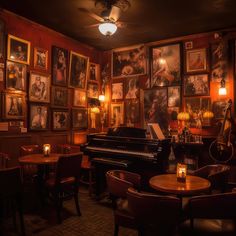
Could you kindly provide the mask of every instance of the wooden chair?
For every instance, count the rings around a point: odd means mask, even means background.
[[[10,159],[8,155],[9,154],[4,153],[0,153],[0,169],[4,169],[8,167],[8,162],[9,164]]]
[[[19,212],[20,223],[21,229],[21,234],[25,236],[25,230],[23,217],[22,202],[22,186],[20,169],[19,167],[15,167],[13,168],[8,168],[0,170],[0,204],[2,204],[3,216],[4,218],[4,215],[7,215],[9,209],[6,209],[6,206],[11,206],[11,210],[13,210],[13,213],[15,217],[15,212]]]
[[[49,196],[55,200],[57,211],[58,224],[62,222],[61,217],[61,212],[63,201],[69,198],[74,197],[76,207],[78,215],[80,216],[81,214],[79,205],[78,196],[79,181],[81,169],[82,154],[74,153],[76,154],[70,154],[61,156],[58,161],[56,166],[56,170],[55,177],[53,177],[49,178],[46,182],[46,186],[49,192]]]

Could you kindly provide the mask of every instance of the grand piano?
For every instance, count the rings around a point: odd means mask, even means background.
[[[117,127],[115,128],[109,128],[107,133],[103,134],[92,134],[88,135],[88,142],[83,148],[84,154],[89,156],[96,170],[96,194],[97,198],[104,190],[105,176],[106,171],[113,169],[123,169],[138,173],[142,176],[143,184],[148,185],[149,178],[157,174],[165,172],[166,167],[170,150],[170,140],[168,139],[161,140],[153,139],[146,139],[146,130],[144,129],[128,127]]]

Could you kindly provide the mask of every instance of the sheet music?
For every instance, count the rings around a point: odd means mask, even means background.
[[[152,139],[156,139],[163,140],[165,139],[165,137],[158,123],[149,123],[148,125],[150,129],[150,132]]]

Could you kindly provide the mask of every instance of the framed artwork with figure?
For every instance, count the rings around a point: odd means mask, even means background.
[[[99,82],[99,78],[100,68],[99,64],[93,63],[89,63],[89,80],[95,82]]]
[[[86,91],[78,89],[74,89],[73,102],[73,106],[80,107],[86,107],[87,103],[87,98]]]
[[[72,127],[75,129],[87,129],[88,127],[88,113],[87,108],[79,108],[75,109],[72,109]]]
[[[127,99],[135,99],[139,97],[139,81],[138,77],[134,77],[130,78],[131,77],[127,78],[126,77],[124,89],[125,97]]]
[[[54,131],[58,131],[67,130],[69,129],[70,119],[68,110],[53,110],[52,113],[52,128]]]
[[[48,50],[36,47],[34,49],[34,67],[35,69],[46,70],[48,69]]]
[[[52,97],[51,101],[52,100],[51,104],[53,107],[57,107],[66,108],[68,107],[68,89],[64,87],[54,86],[52,86]]]
[[[122,102],[119,102],[115,103],[111,103],[111,113],[110,122],[112,126],[117,127],[123,124],[124,124],[124,103]]]
[[[180,107],[181,93],[181,91],[180,86],[170,86],[172,87],[168,87],[168,107]]]

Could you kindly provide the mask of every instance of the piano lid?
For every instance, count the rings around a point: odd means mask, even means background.
[[[107,134],[107,136],[112,136],[125,137],[142,138],[146,138],[146,131],[145,129],[130,127],[115,127],[113,128],[109,128]]]

